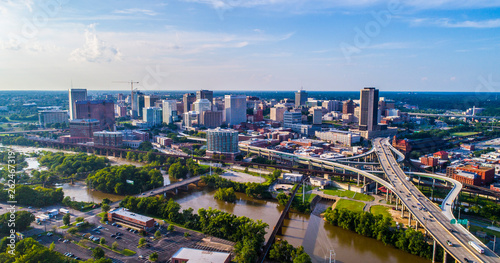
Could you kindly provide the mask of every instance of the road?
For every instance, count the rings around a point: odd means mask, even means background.
[[[445,200],[445,204],[442,209],[437,206],[424,196],[420,192],[410,181],[406,180],[407,176],[397,163],[391,151],[388,139],[374,139],[373,143],[381,165],[389,180],[397,190],[395,194],[400,198],[403,203],[411,212],[413,219],[418,219],[428,231],[441,246],[459,262],[467,262],[466,258],[475,262],[500,262],[500,258],[471,235],[468,231],[464,231],[463,227],[456,225],[450,223],[451,204],[453,199],[459,192],[459,188],[453,189]],[[484,248],[486,254],[481,254],[468,245],[469,240],[474,240]],[[447,246],[447,241],[451,242],[453,246]]]

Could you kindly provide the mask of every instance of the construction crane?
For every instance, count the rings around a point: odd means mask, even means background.
[[[135,82],[132,80],[130,81],[115,81],[112,83],[130,83],[131,87],[131,99],[130,97],[131,105],[132,113],[133,113],[134,107],[133,108],[134,104],[134,91],[133,86],[134,84],[138,84],[140,82]],[[133,117],[133,116],[132,114],[132,119]]]

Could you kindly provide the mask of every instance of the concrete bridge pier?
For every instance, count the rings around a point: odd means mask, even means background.
[[[396,197],[396,210],[398,210],[398,207],[399,199],[400,198]]]
[[[411,220],[412,216],[411,212],[407,213],[409,214],[408,219],[408,226],[411,227]]]
[[[432,263],[435,263],[436,246],[436,242],[437,241],[433,240],[433,250],[432,259]]]
[[[363,176],[363,185],[366,185],[366,176]]]
[[[375,187],[375,193],[377,196],[378,192],[378,182],[376,182]]]
[[[446,250],[444,250],[443,259],[443,263],[446,263],[447,261],[447,254]]]
[[[357,176],[357,186],[359,186],[360,179],[360,175],[358,171]]]
[[[402,203],[401,208],[401,219],[405,218],[404,217],[404,209],[405,211],[404,206]]]

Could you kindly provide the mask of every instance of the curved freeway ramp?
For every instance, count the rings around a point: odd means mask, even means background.
[[[386,174],[389,179],[397,189],[395,193],[409,210],[415,219],[419,221],[430,234],[445,250],[449,254],[459,262],[465,262],[469,261],[480,262],[500,262],[500,258],[492,251],[483,245],[485,253],[481,254],[468,244],[469,241],[479,241],[461,226],[452,224],[451,225],[450,220],[453,216],[451,212],[451,206],[460,191],[462,187],[460,183],[454,180],[446,179],[454,184],[454,188],[445,199],[443,209],[437,206],[427,198],[421,194],[419,190],[408,180],[406,175],[397,163],[392,152],[388,139],[374,139],[373,143],[380,162]],[[446,178],[436,175],[422,174],[443,180]],[[449,240],[453,244],[450,246],[446,245]],[[426,209],[419,209],[421,207]]]

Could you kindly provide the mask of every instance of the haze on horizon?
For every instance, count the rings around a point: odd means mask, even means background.
[[[0,46],[2,90],[63,90],[71,87],[95,90],[128,90],[128,84],[113,81],[140,81],[137,87],[144,90],[245,90],[284,91],[301,89],[320,91],[357,91],[364,86],[374,86],[383,91],[415,91],[500,92],[500,82],[497,63],[500,55],[500,0],[441,0],[435,1],[417,0],[401,1],[361,0],[357,1],[341,0],[184,0],[162,1],[80,1],[62,0],[40,1],[0,1]]]

